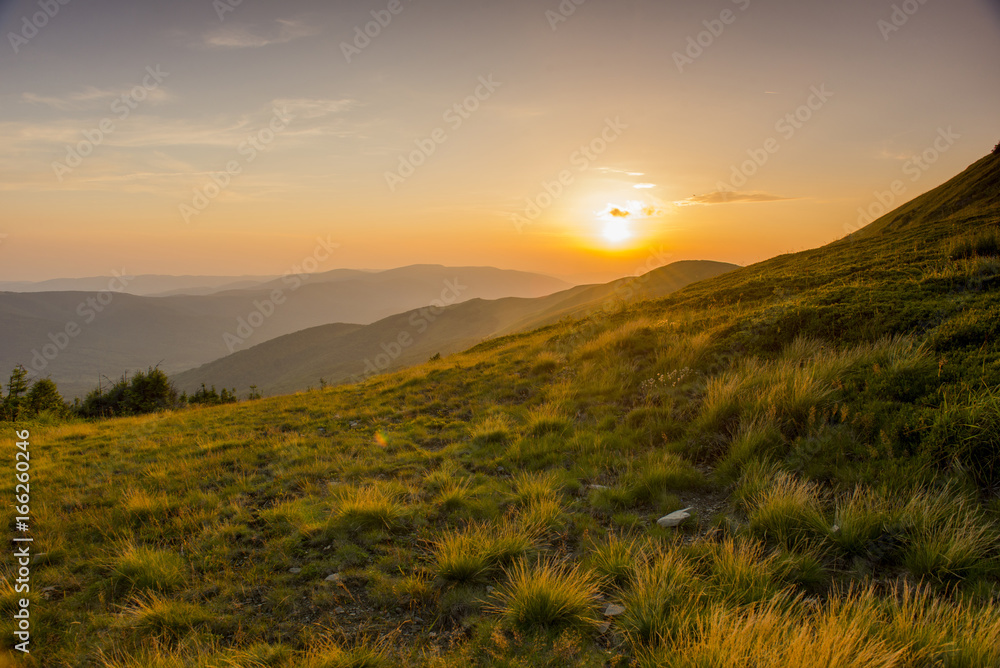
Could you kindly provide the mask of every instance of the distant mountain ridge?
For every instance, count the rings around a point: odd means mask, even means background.
[[[98,292],[0,292],[0,370],[23,364],[38,376],[50,375],[68,397],[78,396],[96,386],[101,375],[114,378],[126,370],[159,364],[166,373],[175,373],[212,361],[242,348],[311,327],[333,323],[366,324],[446,298],[447,305],[477,298],[524,297],[544,296],[568,288],[564,281],[536,274],[485,267],[446,267],[439,265],[417,265],[380,272],[342,270],[306,275],[291,275],[239,289],[229,289],[207,295],[136,296],[119,290],[121,281],[111,286],[107,278]]]
[[[620,279],[604,285],[579,286],[550,295],[531,299],[511,297],[493,300],[478,298],[443,308],[422,307],[393,315],[366,326],[324,325],[279,337],[174,376],[173,380],[180,389],[191,391],[203,384],[242,389],[255,385],[267,394],[292,392],[319,385],[321,378],[328,383],[340,383],[425,361],[434,354],[448,354],[464,350],[488,338],[539,327],[570,317],[580,317],[589,313],[613,308],[619,303],[665,296],[691,284],[737,269],[737,265],[707,261],[682,261],[657,269],[642,276]]]

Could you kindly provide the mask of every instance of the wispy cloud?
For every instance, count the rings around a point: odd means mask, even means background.
[[[713,205],[735,203],[756,203],[793,200],[797,199],[764,192],[715,191],[674,202],[675,206]]]
[[[657,184],[647,183],[640,183],[633,186],[636,189],[652,189],[657,187]]]
[[[606,173],[613,173],[622,174],[630,176],[642,176],[646,175],[642,172],[630,171],[607,167],[600,167],[595,171]]]
[[[219,160],[234,154],[243,143],[267,126],[278,109],[292,119],[281,135],[281,140],[267,150],[312,149],[324,140],[357,137],[364,134],[366,121],[344,117],[356,102],[348,99],[302,98],[279,98],[262,107],[242,113],[189,118],[169,118],[153,114],[134,114],[105,136],[84,167],[62,182],[53,177],[52,160],[64,160],[66,147],[80,142],[82,131],[93,127],[98,114],[89,111],[84,118],[61,118],[25,121],[0,121],[0,144],[6,148],[0,156],[0,191],[99,190],[130,192],[169,192],[180,183],[187,185],[191,179],[218,169]],[[245,178],[240,181],[249,187],[253,179]]]
[[[237,25],[227,26],[205,33],[202,37],[203,46],[210,48],[230,49],[258,48],[276,44],[285,43],[321,33],[321,27],[313,25],[301,20],[280,19],[267,26],[259,26]]]
[[[131,89],[103,89],[89,86],[84,89],[61,96],[44,96],[29,92],[21,94],[21,101],[28,104],[39,106],[45,106],[62,111],[84,111],[108,107],[113,101],[130,95]],[[170,99],[170,94],[162,87],[151,89],[144,89],[144,102],[160,103]]]

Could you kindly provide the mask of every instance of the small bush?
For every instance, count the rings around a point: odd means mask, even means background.
[[[166,593],[177,589],[184,583],[186,564],[181,556],[172,552],[137,546],[130,542],[119,548],[118,555],[113,558],[112,573],[112,584],[116,593],[125,594],[134,590]]]
[[[168,599],[155,594],[150,594],[125,610],[126,614],[132,621],[131,626],[146,633],[166,636],[174,639],[181,638],[195,628],[210,625],[218,617],[203,607],[188,602]]]
[[[622,601],[625,611],[619,619],[621,627],[634,644],[648,644],[683,634],[696,620],[700,599],[702,594],[699,583],[691,566],[674,550],[654,555],[648,562],[641,562],[637,564],[630,584],[622,594]]]
[[[523,631],[574,628],[585,629],[593,627],[598,622],[599,580],[592,574],[582,570],[577,566],[572,567],[548,561],[540,561],[533,566],[521,560],[506,571],[507,583],[495,592],[497,603],[491,608],[500,613],[511,626]]]
[[[503,566],[526,555],[535,545],[534,536],[518,526],[508,518],[499,523],[472,524],[463,531],[444,534],[435,541],[433,548],[433,571],[445,581],[465,583],[479,581],[494,574]]]
[[[798,480],[789,474],[781,472],[772,477],[770,485],[756,492],[749,500],[748,518],[750,531],[766,539],[774,541],[788,548],[792,548],[804,544],[820,544],[830,532],[821,507],[816,486],[810,483]]]
[[[524,506],[539,502],[556,500],[560,494],[562,486],[558,474],[551,472],[535,473],[523,472],[514,476],[514,484],[515,488],[514,499],[517,504]]]
[[[661,503],[673,492],[696,489],[704,485],[704,478],[691,463],[672,453],[657,453],[636,463],[626,476],[625,483],[627,501],[632,504],[655,502]]]
[[[714,597],[724,599],[742,605],[767,600],[779,591],[774,575],[778,554],[767,554],[763,545],[755,542],[727,540],[720,544],[712,545],[703,565],[709,572],[707,580],[708,590]]]
[[[645,548],[635,539],[627,539],[612,535],[606,542],[592,545],[592,552],[587,558],[587,563],[592,570],[608,582],[620,588],[625,586],[632,582],[638,565],[644,563],[648,558]]]
[[[502,414],[495,414],[482,419],[475,424],[470,431],[470,435],[474,443],[482,445],[488,444],[493,445],[501,444],[505,443],[511,439],[513,434],[512,426],[510,418]]]
[[[558,407],[548,404],[532,410],[529,414],[527,429],[528,434],[535,437],[539,437],[549,434],[564,434],[570,427],[570,423],[568,419],[561,415]]]
[[[955,498],[947,492],[935,496],[920,494],[914,497],[902,511],[904,524],[912,527],[910,541],[903,556],[904,564],[916,578],[930,578],[940,582],[963,579],[985,568],[989,559],[996,557],[998,534],[976,506],[962,497]]]
[[[535,360],[530,370],[530,374],[534,376],[549,374],[556,370],[560,365],[562,361],[560,357],[552,352],[545,351],[536,356]]]
[[[838,505],[834,521],[837,530],[831,531],[830,539],[846,557],[866,555],[872,545],[897,519],[894,513],[890,512],[889,503],[873,491],[862,488],[858,488]]]
[[[361,643],[351,648],[346,649],[332,642],[325,642],[307,654],[300,668],[382,668],[388,665],[386,645],[379,646],[375,645],[363,638]]]
[[[380,530],[397,530],[406,518],[406,512],[404,506],[394,499],[392,495],[378,487],[371,486],[362,488],[353,488],[344,492],[333,514],[332,521],[335,526],[353,531]]]
[[[964,236],[954,241],[951,248],[950,255],[950,260],[962,260],[977,257],[993,257],[1000,256],[1000,230],[994,229],[990,229],[968,236]]]

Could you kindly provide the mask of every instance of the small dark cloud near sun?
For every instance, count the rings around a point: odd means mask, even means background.
[[[609,212],[610,216],[621,218],[627,218],[632,214],[628,211],[624,211],[618,208],[612,208]]]

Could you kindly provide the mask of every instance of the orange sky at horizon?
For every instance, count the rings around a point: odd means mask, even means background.
[[[30,39],[19,39],[34,2],[0,2],[4,54],[0,67],[0,281],[107,275],[124,267],[130,274],[279,275],[311,253],[318,237],[335,241],[340,249],[321,270],[344,268],[384,269],[411,264],[486,265],[544,273],[576,282],[606,281],[681,259],[706,259],[745,264],[835,241],[884,208],[893,208],[944,182],[990,151],[999,138],[994,109],[1000,108],[1000,11],[993,0],[924,3],[909,16],[893,16],[893,3],[726,0],[658,6],[637,0],[612,3],[405,1],[348,6],[309,0],[236,6],[219,15],[210,3],[170,8],[112,0],[93,6],[68,4]],[[883,199],[896,179],[906,191]]]

